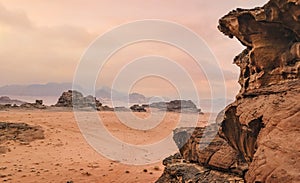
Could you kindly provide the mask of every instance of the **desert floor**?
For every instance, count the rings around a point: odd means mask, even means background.
[[[127,165],[117,161],[108,159],[97,152],[86,142],[79,129],[72,111],[40,110],[13,110],[0,111],[0,122],[26,123],[32,125],[38,125],[42,127],[44,131],[45,139],[36,140],[26,144],[10,140],[2,144],[8,147],[9,151],[4,154],[0,154],[0,181],[7,182],[63,182],[72,181],[75,183],[80,182],[99,182],[103,183],[114,182],[140,182],[142,183],[155,182],[162,173],[164,168],[161,161],[146,165]],[[102,118],[106,128],[116,137],[122,141],[132,144],[155,143],[160,139],[171,133],[176,126],[180,115],[179,113],[167,113],[160,124],[149,130],[135,130],[128,127],[120,122],[114,112],[98,112],[97,114]],[[209,115],[199,115],[198,126],[205,125]],[[135,113],[138,117],[143,119],[148,117],[150,113]],[[84,112],[88,117],[90,112]]]

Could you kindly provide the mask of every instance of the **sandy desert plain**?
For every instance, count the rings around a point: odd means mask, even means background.
[[[26,143],[15,140],[5,140],[0,141],[0,146],[5,147],[7,151],[0,154],[0,182],[7,182],[75,182],[73,183],[82,182],[99,182],[103,183],[114,182],[140,182],[138,183],[154,182],[159,178],[163,171],[162,161],[146,165],[128,165],[108,159],[96,152],[87,142],[80,131],[72,110],[40,110],[10,109],[8,110],[0,111],[0,122],[24,123],[35,126],[41,126],[44,133],[44,139],[39,139]],[[156,142],[169,135],[176,126],[180,117],[180,113],[171,112],[167,112],[162,121],[155,128],[148,130],[134,130],[121,123],[113,111],[102,111],[97,113],[103,120],[104,125],[114,137],[131,144],[140,144]],[[201,114],[198,119],[197,126],[202,126],[207,124],[209,114]],[[150,115],[149,111],[148,112],[134,113],[140,118],[146,118]],[[89,112],[85,112],[88,116]]]

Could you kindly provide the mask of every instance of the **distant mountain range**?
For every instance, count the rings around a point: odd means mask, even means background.
[[[150,100],[142,94],[136,93],[130,93],[129,95],[112,89],[108,87],[103,87],[98,90],[97,90],[95,95],[96,97],[101,99],[102,100],[107,100],[107,101],[112,99],[115,100],[122,101],[126,102],[129,101],[129,103],[146,103]]]
[[[43,96],[53,96],[58,97],[65,91],[72,89],[72,83],[49,83],[45,84],[41,84],[21,85],[8,85],[0,87],[0,96],[38,96],[36,97]],[[129,100],[130,103],[144,103],[148,101],[148,98],[141,94],[137,93],[132,93],[128,95],[124,93],[111,89],[108,87],[103,87],[95,91],[95,96],[103,100],[111,100],[112,96],[114,98],[113,99],[127,102]],[[77,90],[83,93],[85,93],[86,90],[80,86],[76,86]]]
[[[27,100],[24,96],[30,96],[35,99],[37,98],[42,99],[51,98],[51,102],[47,102],[52,104],[56,102],[59,96],[65,91],[72,89],[72,83],[49,83],[45,84],[20,85],[8,85],[0,87],[0,96],[8,96],[12,98],[18,98],[23,100]],[[119,101],[118,105],[124,105],[130,103],[136,103],[143,104],[148,103],[151,97],[147,97],[142,94],[138,93],[131,93],[129,94],[114,90],[108,87],[103,87],[95,91],[95,96],[102,102],[109,105],[111,104],[111,97],[115,101]],[[233,100],[225,99],[203,99],[199,101],[201,102],[199,107],[205,111],[209,111],[212,109],[209,107],[214,106],[213,111],[218,111],[222,110],[222,109]],[[77,91],[81,92],[85,95],[92,94],[85,91],[88,91],[80,86],[77,86]],[[167,97],[163,97],[165,101],[170,101],[171,99]],[[195,100],[192,101],[196,104],[199,103]],[[186,98],[182,100],[187,100]]]
[[[0,87],[0,95],[5,95],[24,96],[57,96],[61,95],[62,92],[68,90],[72,88],[72,83],[49,83],[45,84],[41,84],[23,85],[8,85]]]

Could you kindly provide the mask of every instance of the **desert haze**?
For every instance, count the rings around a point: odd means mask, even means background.
[[[214,0],[162,0],[128,0],[124,1],[108,0],[72,1],[0,0],[0,80],[0,182],[51,183],[149,183],[246,183],[300,183],[300,177],[300,45],[300,0],[295,0],[228,0],[224,1]]]

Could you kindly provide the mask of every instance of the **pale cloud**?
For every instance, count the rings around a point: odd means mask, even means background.
[[[0,85],[56,82],[67,82],[72,81],[75,70],[81,56],[92,41],[98,36],[121,24],[142,19],[159,19],[173,21],[189,28],[205,40],[217,59],[224,73],[228,90],[228,97],[233,97],[237,92],[239,88],[237,81],[239,70],[237,66],[230,64],[234,58],[243,48],[238,41],[228,39],[217,30],[218,19],[229,11],[237,7],[247,8],[261,5],[267,2],[258,0],[248,1],[243,0],[213,1],[191,0],[187,2],[183,0],[149,0],[145,1],[135,0],[118,1],[114,0],[91,0],[87,2],[80,0],[54,0],[50,1],[32,0],[0,0],[0,49],[1,71]],[[204,89],[208,86],[204,73],[193,63],[191,58],[178,50],[165,45],[149,44],[133,46],[118,53],[108,63],[98,81],[99,85],[109,85],[114,76],[123,65],[138,57],[153,54],[169,57],[185,67],[197,85],[204,93],[209,93],[208,89]],[[140,84],[135,90],[145,91],[145,85]]]
[[[0,83],[1,85],[18,83],[30,83],[56,81],[71,81],[73,76],[74,71],[82,53],[92,40],[94,39],[95,35],[91,34],[81,27],[67,25],[51,27],[42,26],[38,27],[30,20],[28,18],[24,12],[18,12],[8,11],[4,6],[0,4],[0,36],[1,40],[0,44],[1,74]]]

